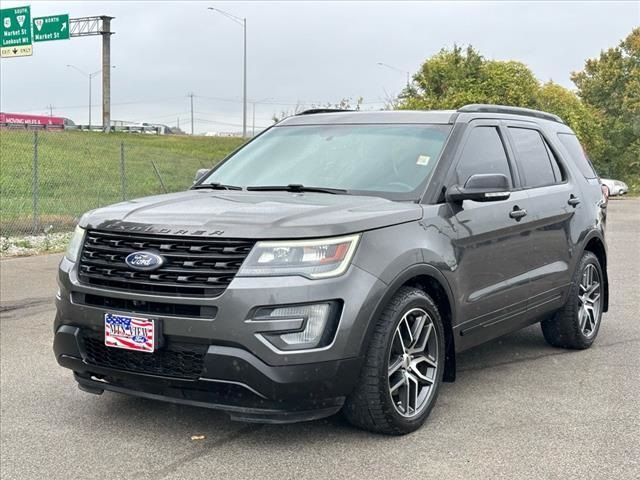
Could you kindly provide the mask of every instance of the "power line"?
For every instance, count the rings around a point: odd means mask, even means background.
[[[322,105],[334,102],[326,101],[321,101],[299,100],[294,102],[290,101],[279,101],[275,100],[255,102],[259,105],[268,105],[275,106],[290,107],[310,105]],[[120,106],[167,103],[185,98],[183,97],[166,97],[158,99],[135,100],[116,102],[111,102],[111,106]],[[238,98],[231,98],[195,95],[194,93],[193,98],[231,103],[240,103],[243,101]],[[70,110],[87,108],[87,104],[77,105],[56,106],[55,110]],[[384,105],[386,101],[371,101],[369,102],[363,102],[359,105]],[[41,111],[41,108],[32,108],[30,109],[20,109],[23,113]],[[91,104],[92,107],[98,107],[102,104]]]

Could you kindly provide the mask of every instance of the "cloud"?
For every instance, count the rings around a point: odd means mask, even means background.
[[[630,32],[640,18],[639,3],[589,2],[340,2],[215,2],[215,6],[247,19],[248,71],[248,97],[255,99],[271,98],[268,103],[256,105],[256,124],[268,126],[272,115],[297,103],[337,102],[344,97],[363,97],[373,109],[385,100],[385,92],[399,93],[406,79],[403,73],[377,66],[382,61],[401,69],[414,72],[423,60],[445,46],[470,43],[491,59],[518,59],[529,65],[540,80],[552,79],[568,87],[570,71],[581,68],[585,59],[616,43]],[[208,2],[32,2],[32,16],[69,12],[70,16],[113,15],[112,62],[117,67],[112,72],[112,118],[138,121],[189,122],[189,92],[194,92],[197,119],[196,130],[236,130],[242,119],[242,28],[225,17],[207,10]],[[47,105],[54,104],[54,112],[84,124],[87,120],[88,80],[65,64],[73,64],[86,71],[97,71],[101,65],[100,38],[91,37],[35,44],[32,58],[3,59],[0,71],[1,93],[0,102],[2,111],[45,113]],[[100,78],[94,79],[94,124],[99,117]],[[3,2],[3,8],[21,5],[25,2]]]

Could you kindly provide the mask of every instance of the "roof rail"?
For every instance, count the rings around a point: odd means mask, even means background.
[[[297,115],[303,115],[316,114],[325,113],[346,112],[352,112],[356,110],[342,109],[334,108],[336,109],[328,108],[315,108],[313,109],[308,109],[296,114]]]
[[[498,105],[488,104],[470,104],[462,107],[457,110],[458,112],[475,113],[496,113],[520,115],[534,117],[546,120],[548,120],[564,124],[564,121],[559,116],[541,111],[532,109],[518,107]]]

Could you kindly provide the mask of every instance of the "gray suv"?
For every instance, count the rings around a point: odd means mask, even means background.
[[[283,120],[237,150],[203,176],[188,191],[133,200],[89,212],[82,217],[60,266],[54,346],[57,363],[72,370],[81,390],[96,394],[108,391],[223,410],[237,420],[274,423],[317,419],[342,411],[350,422],[367,430],[402,435],[421,427],[433,407],[442,383],[455,380],[457,353],[540,321],[544,338],[554,347],[586,349],[595,341],[608,300],[607,260],[605,242],[606,199],[592,167],[572,130],[558,117],[539,111],[491,105],[468,105],[456,111],[309,111]]]

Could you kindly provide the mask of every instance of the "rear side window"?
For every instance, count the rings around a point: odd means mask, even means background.
[[[487,126],[485,127],[477,127],[472,130],[465,144],[461,158],[456,167],[455,174],[456,178],[454,183],[464,185],[467,180],[471,175],[478,174],[504,174],[509,180],[509,185],[511,185],[511,172],[503,143],[496,127]]]
[[[521,174],[521,179],[524,186],[528,188],[532,188],[556,184],[556,173],[554,173],[554,166],[557,170],[557,164],[555,165],[555,160],[550,156],[548,148],[544,140],[539,132],[535,130],[523,128],[509,127],[517,157],[518,167]]]
[[[596,178],[597,175],[576,136],[572,134],[564,133],[559,133],[558,138],[567,150],[572,159],[585,178]]]

